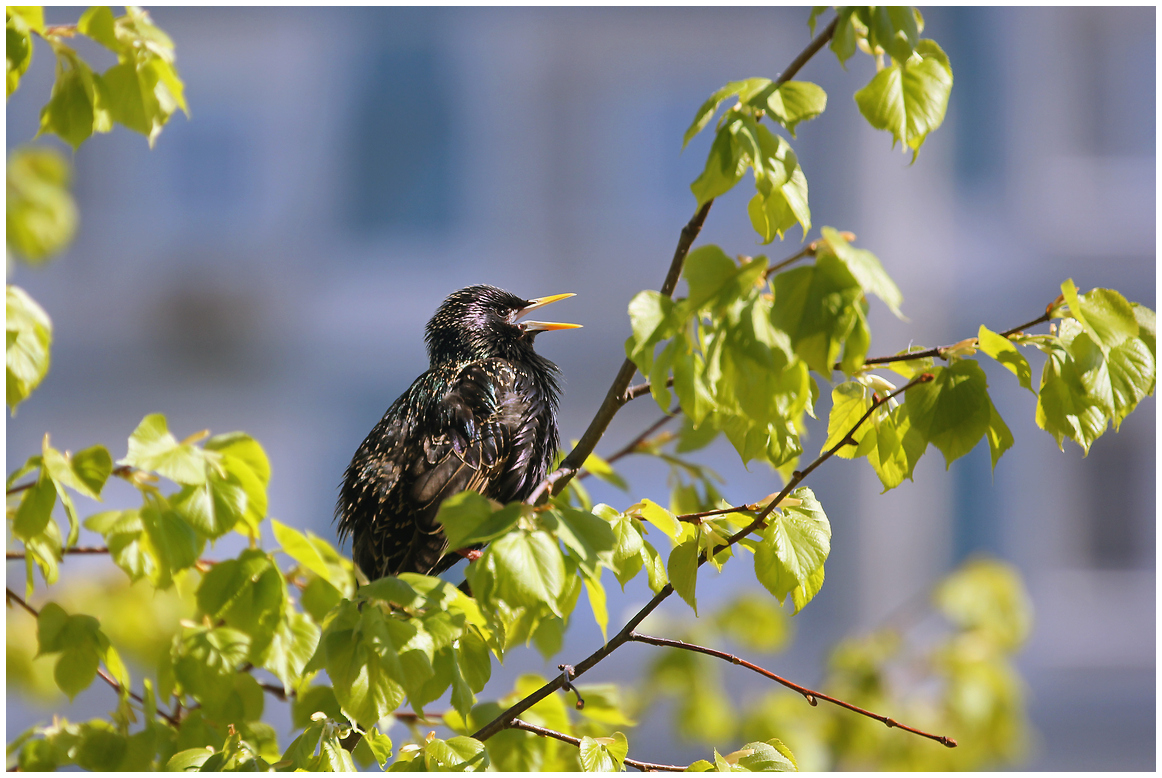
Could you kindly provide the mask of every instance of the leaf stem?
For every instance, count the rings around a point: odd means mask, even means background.
[[[629,637],[630,641],[665,647],[671,647],[704,654],[722,659],[733,664],[742,666],[779,683],[800,694],[813,706],[817,705],[817,700],[823,700],[876,720],[891,728],[897,728],[935,741],[950,748],[956,747],[957,743],[953,738],[933,734],[902,724],[889,717],[877,714],[844,701],[799,685],[735,655],[707,647],[682,641],[645,635],[633,631]]]
[[[35,618],[39,619],[40,614],[38,610],[32,607],[11,589],[6,587],[6,600],[10,603],[15,602]],[[123,689],[121,684],[102,668],[98,666],[97,674],[112,688],[120,695]],[[180,723],[172,716],[159,708],[156,708],[156,714],[176,728],[180,727]],[[144,707],[144,699],[131,689],[125,689],[126,694]]]

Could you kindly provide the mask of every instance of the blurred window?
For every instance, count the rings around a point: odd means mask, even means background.
[[[454,153],[449,86],[441,56],[433,44],[407,43],[373,51],[366,59],[366,71],[353,80],[358,84],[352,116],[354,141],[350,146],[350,198],[348,214],[350,224],[359,232],[432,232],[445,229],[454,221],[452,196]]]

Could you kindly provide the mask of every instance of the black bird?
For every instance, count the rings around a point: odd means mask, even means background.
[[[457,561],[435,519],[442,500],[456,493],[470,489],[503,503],[527,498],[546,475],[559,446],[556,413],[558,407],[557,365],[535,353],[532,342],[539,332],[580,327],[574,324],[520,320],[527,314],[571,293],[526,300],[493,286],[479,285],[461,289],[447,298],[428,323],[425,336],[431,366],[391,406],[361,444],[345,473],[336,510],[340,539],[352,535],[354,560],[370,580],[407,571],[437,575]]]

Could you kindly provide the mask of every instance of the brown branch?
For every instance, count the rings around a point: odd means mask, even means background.
[[[946,352],[961,344],[957,343],[945,346],[931,348],[920,351],[865,359],[863,365],[886,364],[895,362],[910,361],[926,358],[938,358],[945,359]],[[1010,338],[1026,329],[1051,321],[1051,314],[1057,304],[1056,300],[1046,307],[1045,313],[1035,319],[999,333],[1002,337]],[[838,362],[834,369],[839,369]]]
[[[932,374],[925,373],[917,377],[901,388],[883,397],[877,397],[869,408],[835,446],[822,454],[802,471],[795,471],[787,485],[773,498],[750,525],[731,536],[721,545],[702,555],[697,564],[702,565],[711,557],[732,546],[755,530],[765,526],[765,518],[807,475],[832,456],[843,446],[854,444],[853,435],[879,406],[919,384],[932,380]],[[593,667],[611,653],[629,640],[637,626],[667,598],[674,592],[673,585],[668,583],[640,610],[631,618],[617,635],[574,667],[573,678],[577,677]],[[473,738],[483,741],[505,728],[510,721],[563,686],[563,676],[556,676],[534,692],[519,701],[473,734]]]
[[[520,719],[512,719],[505,728],[520,729],[544,737],[555,739],[577,747],[581,745],[580,739],[557,731],[531,724]],[[624,764],[634,767],[642,771],[657,771],[684,772],[687,768],[683,766],[660,764],[639,761],[628,757],[623,760]]]
[[[625,392],[622,397],[623,404],[627,403],[651,392],[651,383],[648,381],[631,386]],[[668,388],[673,386],[674,380],[672,375],[668,377],[665,385]]]
[[[9,603],[15,602],[35,618],[39,619],[40,612],[31,606],[9,588],[6,587],[6,598]],[[123,689],[121,684],[102,668],[98,667],[97,674],[112,688],[120,695]],[[155,706],[155,713],[177,729],[181,724],[172,716]],[[131,689],[124,689],[126,694],[144,707],[144,699]]]
[[[769,267],[764,273],[764,278],[768,279],[780,270],[803,258],[815,255],[819,246],[823,239],[817,239],[809,244],[797,253]],[[844,231],[839,234],[849,242],[853,242],[857,238],[854,234],[848,231]]]
[[[136,468],[126,465],[122,465],[112,469],[109,475],[129,479]],[[31,481],[8,488],[6,492],[6,497],[26,490],[36,485],[37,480]]]
[[[618,451],[606,458],[606,463],[612,463],[638,450],[641,445],[654,433],[680,413],[680,408],[675,407],[666,415],[654,423]],[[582,479],[591,475],[591,471],[583,470],[575,477]]]
[[[108,554],[111,550],[106,546],[77,546],[60,549],[62,554],[80,554],[84,555],[99,554]],[[6,560],[13,560],[24,559],[26,556],[26,552],[10,551],[6,551]]]
[[[813,706],[817,705],[817,700],[823,700],[881,722],[890,728],[897,728],[935,741],[950,748],[956,747],[957,743],[953,738],[933,734],[902,724],[889,717],[877,714],[844,701],[796,684],[761,667],[729,653],[687,642],[645,635],[635,632],[630,635],[629,640],[657,646],[678,648],[711,656],[745,667],[786,687],[802,695]]]

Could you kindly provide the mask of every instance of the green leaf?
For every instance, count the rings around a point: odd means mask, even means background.
[[[631,300],[628,310],[633,334],[626,342],[626,353],[645,374],[649,374],[653,361],[654,348],[658,343],[672,335],[677,324],[673,316],[674,303],[671,299],[655,291],[648,290],[640,292]]]
[[[1021,386],[1036,394],[1031,382],[1031,368],[1026,358],[1009,339],[991,331],[985,326],[981,324],[978,334],[978,346],[980,350],[1000,363],[1017,377]]]
[[[781,603],[796,589],[802,589],[802,603],[796,601],[796,612],[814,596],[822,582],[822,569],[830,550],[831,528],[826,516],[810,489],[800,486],[790,496],[801,501],[799,505],[788,505],[771,513],[754,558],[756,577]]]
[[[586,772],[620,772],[623,768],[624,760],[628,754],[628,743],[624,734],[616,731],[612,737],[602,737],[596,738],[582,737],[579,747],[581,764]]]
[[[282,574],[268,554],[258,549],[247,549],[236,559],[228,559],[215,564],[204,576],[197,590],[197,603],[200,612],[250,636],[252,661],[268,646],[281,619],[286,597],[286,589]]]
[[[43,28],[43,9],[39,7],[6,7],[6,92],[8,97],[15,92],[23,75],[31,63],[33,53],[32,30],[39,30]]]
[[[118,40],[116,35],[114,17],[111,8],[104,6],[93,6],[86,10],[81,16],[77,24],[78,31],[87,36],[114,52],[120,54],[126,49],[125,44]]]
[[[202,535],[214,540],[232,530],[246,515],[248,507],[247,491],[238,476],[229,472],[223,477],[212,468],[205,471],[205,480],[201,484],[184,486],[179,493],[171,498],[173,509]]]
[[[259,657],[257,664],[270,671],[283,682],[284,689],[288,691],[300,681],[307,663],[312,657],[317,649],[320,636],[320,628],[305,615],[288,609],[274,632],[269,644]]]
[[[173,573],[192,567],[197,561],[205,542],[176,512],[170,509],[151,504],[141,508],[140,515],[144,531],[140,539],[144,550],[155,562],[154,568],[146,573],[155,588],[166,589],[171,585]]]
[[[500,597],[512,605],[522,605],[532,608],[545,607],[559,618],[563,616],[558,603],[565,586],[565,567],[560,548],[550,535],[542,531],[529,532],[521,531],[508,534],[491,544],[485,553],[494,557],[499,575],[498,585]]]
[[[920,26],[912,8],[904,6],[878,6],[870,9],[870,22],[868,32],[868,41],[870,45],[880,47],[898,62],[905,62],[910,58],[919,40]]]
[[[6,172],[6,237],[8,249],[30,264],[36,265],[67,247],[74,237],[78,223],[77,209],[69,189],[71,174],[70,165],[63,155],[51,148],[27,148],[15,150],[9,157]]]
[[[960,360],[944,368],[932,368],[933,381],[919,384],[908,391],[904,406],[912,429],[925,440],[935,445],[944,455],[947,467],[955,460],[972,450],[990,427],[991,407],[985,374],[975,360]]]
[[[795,351],[812,370],[825,376],[829,375],[847,338],[852,332],[858,317],[856,305],[863,293],[859,284],[841,261],[828,252],[817,258],[815,265],[800,267],[777,274],[773,281],[775,300],[771,315],[772,324],[789,335]]]
[[[912,55],[903,62],[895,62],[877,73],[868,85],[855,93],[855,99],[861,112],[873,128],[890,131],[893,136],[893,144],[900,142],[913,152],[913,161],[929,133],[939,127],[943,120],[953,82],[952,71],[946,55],[934,41],[919,40]]]
[[[1014,439],[1009,429],[990,400],[989,404],[990,410],[989,426],[987,430],[992,466],[994,470],[1000,458],[1014,443]]]
[[[352,567],[349,560],[345,560],[326,542],[309,532],[305,535],[294,529],[272,519],[271,523],[274,535],[281,547],[282,551],[308,570],[316,574],[340,595],[348,595],[353,591],[354,581]]]
[[[606,596],[604,588],[598,579],[584,577],[583,582],[594,618],[603,635],[603,642],[607,642],[608,611],[606,605]]]
[[[748,742],[738,754],[737,765],[750,771],[758,772],[777,771],[798,771],[798,767],[789,749],[779,739],[772,739],[766,742]]]
[[[52,338],[52,325],[48,316],[40,306],[18,286],[6,285],[6,403],[12,411],[38,386],[48,372],[50,361],[50,349]]]
[[[465,491],[450,497],[440,504],[436,522],[441,525],[448,540],[448,548],[452,550],[464,548],[474,544],[488,542],[506,533],[514,527],[524,511],[518,502],[499,510],[495,509],[492,502],[475,492]]]
[[[739,120],[734,119],[728,114],[718,131],[712,144],[704,170],[691,185],[691,191],[695,195],[699,207],[732,189],[743,176],[751,158],[736,135],[738,131]]]
[[[166,417],[162,414],[154,413],[146,416],[130,436],[127,456],[118,463],[157,473],[179,484],[197,486],[207,482],[206,454],[191,443],[180,443],[168,432]]]
[[[1095,289],[1084,295],[1079,295],[1071,279],[1067,279],[1061,286],[1071,314],[1078,320],[1089,335],[1106,353],[1128,339],[1138,335],[1139,327],[1130,303],[1116,291],[1105,289]]]
[[[485,769],[489,763],[484,743],[465,736],[458,736],[445,741],[436,739],[427,743],[424,748],[424,763],[429,770],[481,771]]]
[[[880,298],[889,308],[897,318],[904,319],[899,307],[903,303],[902,293],[884,269],[877,257],[870,251],[853,247],[838,230],[826,226],[821,229],[824,248],[832,253],[840,260],[866,293],[873,294]]]
[[[601,562],[612,565],[612,554],[617,544],[617,539],[608,522],[588,512],[565,507],[560,507],[548,513],[557,523],[555,530],[558,537],[575,557],[588,578],[599,575],[597,565]]]
[[[684,149],[690,140],[709,124],[721,102],[733,96],[743,94],[752,95],[763,90],[771,83],[769,79],[761,78],[751,78],[746,80],[731,82],[712,94],[698,110],[694,120],[684,134],[682,148]]]
[[[669,579],[675,590],[697,615],[696,592],[697,575],[699,556],[699,544],[696,536],[674,547],[671,552],[667,566]]]
[[[364,733],[363,742],[366,742],[372,752],[377,763],[382,767],[392,755],[393,749],[393,745],[391,739],[387,735],[379,733],[376,727],[372,727],[368,731]]]
[[[822,446],[821,452],[829,450],[845,439],[871,406],[872,400],[866,387],[860,383],[853,380],[837,385],[832,391],[832,405],[828,420],[827,437]],[[864,422],[852,435],[857,445],[853,446],[849,445],[839,448],[836,453],[839,457],[850,459],[865,455],[867,447],[864,443],[872,428],[871,424]]]
[[[76,149],[95,131],[106,132],[111,126],[103,92],[97,77],[86,63],[71,48],[57,40],[49,39],[57,58],[57,73],[49,102],[41,109],[39,134],[54,133]]]
[[[856,51],[856,43],[858,36],[852,18],[856,9],[852,7],[837,7],[837,26],[828,47],[835,53],[840,64],[845,68],[845,63]]]
[[[15,536],[25,542],[43,533],[50,522],[52,509],[55,504],[57,493],[53,483],[46,473],[42,473],[34,485],[24,491],[13,519],[12,530]]]
[[[671,538],[676,538],[682,533],[682,526],[673,513],[649,499],[644,499],[641,504],[641,516]]]
[[[766,99],[765,107],[769,115],[787,129],[794,138],[797,124],[814,118],[825,111],[827,99],[826,91],[814,83],[798,81],[788,81],[773,90]]]
[[[643,541],[639,553],[637,569],[645,567],[647,574],[648,584],[651,590],[656,594],[662,590],[669,582],[664,559],[659,552],[647,541]]]
[[[1099,347],[1077,321],[1063,320],[1059,328],[1059,338],[1051,345],[1043,370],[1035,418],[1038,426],[1053,435],[1060,448],[1065,437],[1072,439],[1087,453],[1093,442],[1103,433],[1114,410],[1112,387],[1106,361]]]
[[[749,158],[754,170],[757,193],[747,206],[753,228],[763,237],[763,243],[770,243],[776,237],[782,238],[784,233],[796,223],[800,224],[805,236],[811,226],[807,181],[798,162],[797,156],[785,140],[767,130],[765,126],[758,125],[753,128],[758,150]]]

